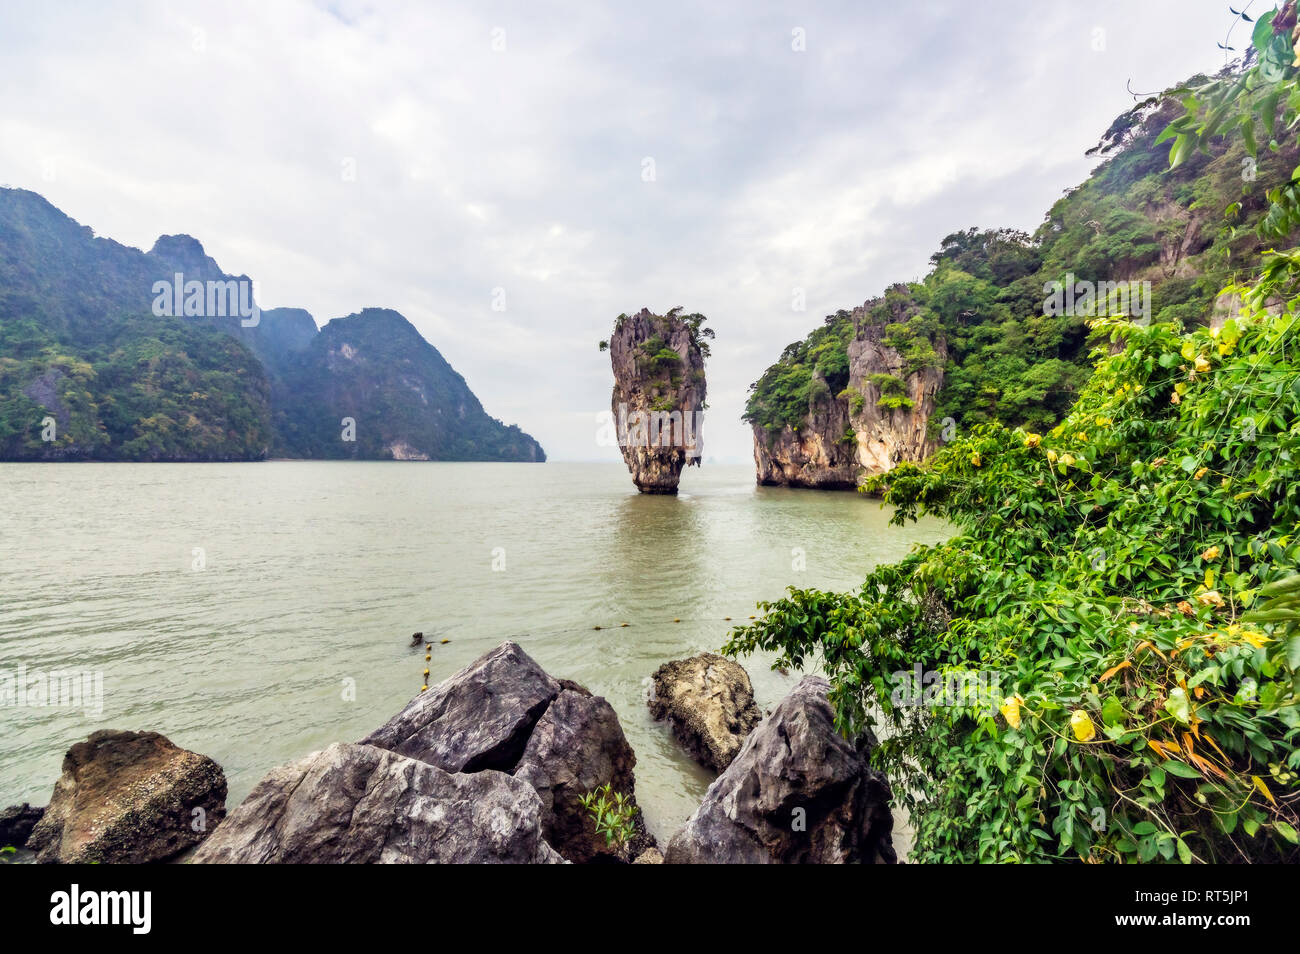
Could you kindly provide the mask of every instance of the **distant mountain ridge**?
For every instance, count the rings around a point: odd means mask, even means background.
[[[0,460],[256,460],[268,457],[514,461],[545,461],[545,452],[531,436],[488,415],[465,381],[401,314],[371,307],[320,328],[303,308],[277,308],[250,314],[236,311],[237,290],[251,301],[249,276],[229,276],[189,235],[163,235],[148,253],[96,236],[33,191],[0,188]],[[185,318],[179,296],[158,293],[177,277],[208,285],[207,311]],[[229,290],[231,308],[220,308],[222,290]]]

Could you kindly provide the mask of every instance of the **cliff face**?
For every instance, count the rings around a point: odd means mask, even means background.
[[[887,471],[901,461],[921,461],[936,449],[939,442],[928,435],[929,424],[943,379],[943,362],[947,356],[946,343],[941,336],[931,342],[940,362],[908,373],[904,356],[883,342],[884,326],[875,322],[857,325],[857,337],[849,344],[850,367],[850,385],[862,395],[861,410],[849,417],[856,436],[856,458],[860,469],[859,478]],[[904,382],[902,400],[891,400],[881,376]]]
[[[798,429],[786,425],[779,433],[771,434],[759,424],[754,424],[754,452],[758,484],[826,489],[853,489],[857,484],[857,437],[850,433],[849,401],[835,398],[826,390],[810,400],[810,411]],[[824,383],[824,378],[819,376],[815,379]]]
[[[642,493],[675,494],[683,466],[700,466],[702,450],[701,426],[706,393],[704,360],[708,347],[701,344],[701,337],[712,337],[712,332],[700,326],[704,316],[679,317],[676,309],[661,317],[645,309],[635,315],[619,317],[608,346],[615,380],[611,402],[622,454],[637,487]]]
[[[927,433],[943,377],[943,363],[947,356],[946,342],[940,335],[929,341],[935,355],[921,367],[910,367],[905,356],[885,342],[886,325],[905,316],[899,313],[911,307],[908,299],[872,299],[851,313],[853,336],[847,346],[848,366],[847,386],[837,393],[834,384],[821,371],[813,371],[806,417],[797,425],[787,425],[776,431],[754,423],[754,451],[758,484],[826,489],[854,489],[869,475],[886,472],[901,461],[920,461],[935,450],[938,442]]]

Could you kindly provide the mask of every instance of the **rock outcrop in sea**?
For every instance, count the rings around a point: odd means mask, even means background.
[[[180,748],[156,732],[127,732],[106,730],[97,732],[68,750],[50,803],[26,840],[26,847],[36,852],[37,862],[86,863],[144,863],[168,860],[199,843],[224,817],[227,786],[222,768],[212,759]]]
[[[827,695],[829,684],[821,677],[806,677],[747,738],[738,755],[709,788],[700,807],[672,839],[665,854],[665,863],[891,863],[897,860],[892,843],[893,818],[889,806],[891,791],[886,777],[869,766],[870,745],[854,746],[837,733]]]
[[[703,315],[680,316],[676,307],[662,317],[644,309],[632,316],[620,315],[608,344],[615,381],[610,404],[622,454],[637,488],[645,494],[676,494],[681,472],[684,466],[699,466],[702,458],[702,422],[706,393],[704,363],[709,347],[703,339],[713,337],[711,329],[702,327]]]
[[[722,772],[731,764],[749,734],[760,722],[762,715],[754,700],[752,685],[746,671],[734,661],[712,653],[702,653],[688,659],[672,661],[661,666],[652,676],[648,703],[652,716],[657,720],[667,719],[675,737],[697,762],[716,772]]]
[[[854,489],[870,476],[886,472],[902,461],[922,461],[939,446],[931,427],[931,419],[942,382],[947,346],[941,334],[930,341],[936,359],[919,368],[910,367],[908,357],[887,343],[887,325],[901,321],[914,306],[909,297],[895,289],[893,294],[867,302],[851,312],[854,334],[848,346],[848,385],[837,390],[817,371],[809,395],[807,414],[797,427],[788,425],[775,432],[753,423],[756,475],[758,484],[825,489]]]
[[[357,744],[338,744],[270,772],[193,857],[194,862],[329,863],[630,862],[654,845],[636,808],[633,752],[609,703],[574,683],[553,679],[514,642],[506,641],[436,687],[420,694],[391,720]],[[605,786],[624,795],[635,812],[632,837],[622,844],[610,844],[578,799]]]
[[[496,770],[457,774],[371,745],[339,743],[271,771],[190,859],[195,863],[560,863],[564,860],[543,838],[540,800],[529,784]]]

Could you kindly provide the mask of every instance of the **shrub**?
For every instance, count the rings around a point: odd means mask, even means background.
[[[776,651],[778,667],[799,667],[819,657],[830,677],[840,729],[850,737],[872,723],[884,722],[878,757],[913,819],[916,861],[1300,860],[1297,843],[1300,755],[1300,637],[1279,623],[1242,618],[1262,586],[1294,574],[1299,559],[1300,489],[1291,463],[1300,455],[1300,372],[1284,346],[1294,340],[1300,297],[1278,316],[1263,309],[1277,289],[1254,291],[1249,315],[1213,332],[1107,320],[1102,330],[1127,344],[1116,356],[1099,349],[1096,371],[1067,420],[1045,436],[992,423],[944,447],[925,465],[903,464],[867,485],[896,507],[895,523],[929,513],[951,520],[960,533],[945,544],[918,548],[901,563],[874,569],[857,595],[791,590],[786,598],[762,605],[764,617],[732,633],[726,652]],[[919,664],[925,672],[993,674],[997,697],[960,699],[944,707],[910,706],[898,698],[898,675]]]

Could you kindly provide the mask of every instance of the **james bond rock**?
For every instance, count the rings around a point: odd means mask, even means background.
[[[683,466],[700,466],[702,451],[702,421],[706,392],[704,361],[709,352],[706,339],[714,337],[711,329],[703,327],[704,315],[680,316],[676,307],[661,317],[645,309],[632,316],[620,314],[608,345],[615,380],[611,408],[622,453],[637,488],[645,494],[676,494]]]

